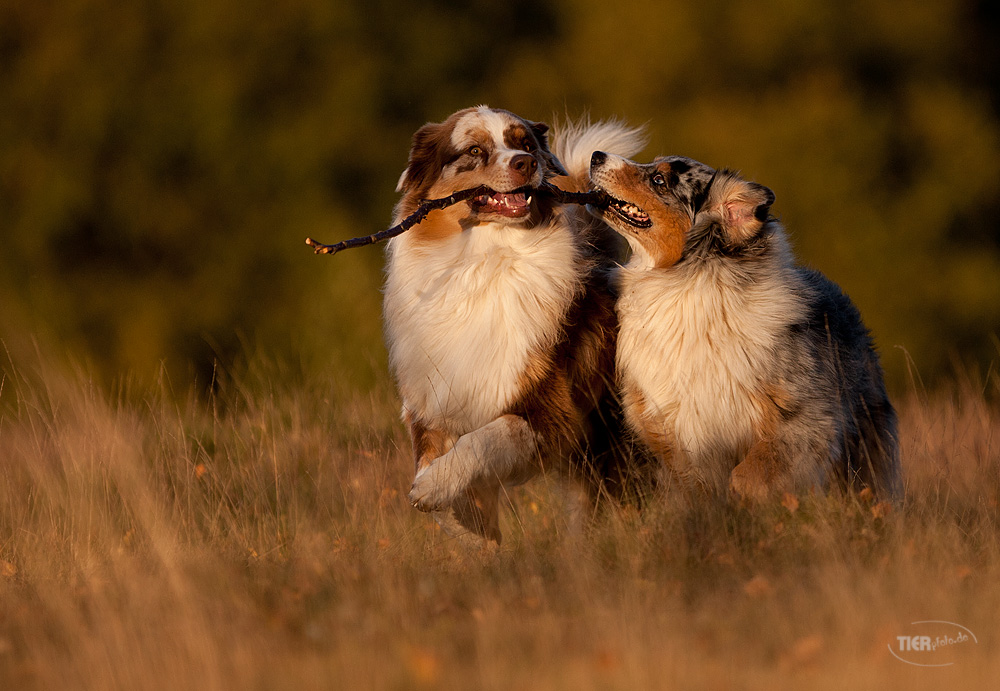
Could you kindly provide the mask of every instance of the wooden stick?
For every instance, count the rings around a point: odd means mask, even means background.
[[[581,193],[565,191],[546,181],[539,189],[551,195],[556,201],[566,204],[591,205],[604,208],[608,205],[608,197],[604,192],[596,191],[590,191]]]
[[[475,188],[460,190],[444,198],[429,200],[420,205],[414,212],[398,224],[387,229],[371,235],[349,239],[333,244],[323,244],[311,238],[306,238],[305,243],[314,249],[315,254],[334,254],[343,250],[370,245],[399,235],[423,221],[431,211],[443,209],[465,200],[481,195],[495,193],[489,187],[481,186]],[[541,192],[551,195],[557,202],[583,205],[590,204],[598,206],[607,204],[607,196],[601,192],[574,193],[563,190],[545,181],[535,192]]]

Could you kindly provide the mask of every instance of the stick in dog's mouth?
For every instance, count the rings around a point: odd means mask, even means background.
[[[470,200],[470,204],[477,213],[495,213],[505,217],[516,218],[527,216],[530,212],[530,207],[533,196],[534,188],[523,188],[509,193],[495,192],[491,194],[483,194],[475,196]]]
[[[546,182],[540,188],[523,188],[507,193],[498,193],[484,186],[458,191],[444,198],[425,201],[411,214],[398,224],[375,234],[350,239],[333,244],[325,244],[308,237],[304,242],[313,249],[315,254],[335,254],[343,250],[370,245],[399,235],[421,222],[432,211],[446,208],[462,201],[470,200],[474,207],[478,205],[493,212],[516,217],[526,215],[529,211],[533,195],[540,194],[550,196],[558,202],[602,207],[607,206],[609,197],[602,190],[582,193],[568,192]]]

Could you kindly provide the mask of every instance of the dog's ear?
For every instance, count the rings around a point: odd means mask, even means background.
[[[425,186],[429,187],[442,171],[442,150],[447,145],[445,133],[446,129],[443,123],[428,123],[419,129],[413,136],[407,167],[400,176],[396,188],[396,192],[408,192]]]
[[[547,134],[550,128],[546,123],[527,121],[539,144],[539,154],[544,161],[548,170],[550,173],[545,175],[546,178],[552,175],[569,175],[559,160],[551,151],[549,147],[548,138]]]
[[[774,193],[768,188],[762,185],[744,180],[736,174],[729,171],[721,171],[712,178],[703,210],[712,214],[723,229],[726,239],[730,244],[741,245],[756,236],[769,218],[770,208],[775,199]]]

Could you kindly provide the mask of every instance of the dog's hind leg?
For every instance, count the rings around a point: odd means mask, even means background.
[[[502,537],[499,527],[499,509],[500,487],[499,483],[490,482],[467,489],[452,505],[452,516],[459,525],[470,532],[500,544]],[[442,524],[443,529],[448,530],[448,526]],[[436,520],[440,515],[435,515]]]

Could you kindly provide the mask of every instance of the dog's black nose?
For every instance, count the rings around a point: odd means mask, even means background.
[[[591,167],[598,166],[602,164],[607,160],[607,156],[604,152],[600,151],[596,151],[592,153],[591,163]]]
[[[510,166],[513,170],[526,176],[532,176],[537,169],[537,161],[533,156],[526,154],[514,155],[510,162]]]

